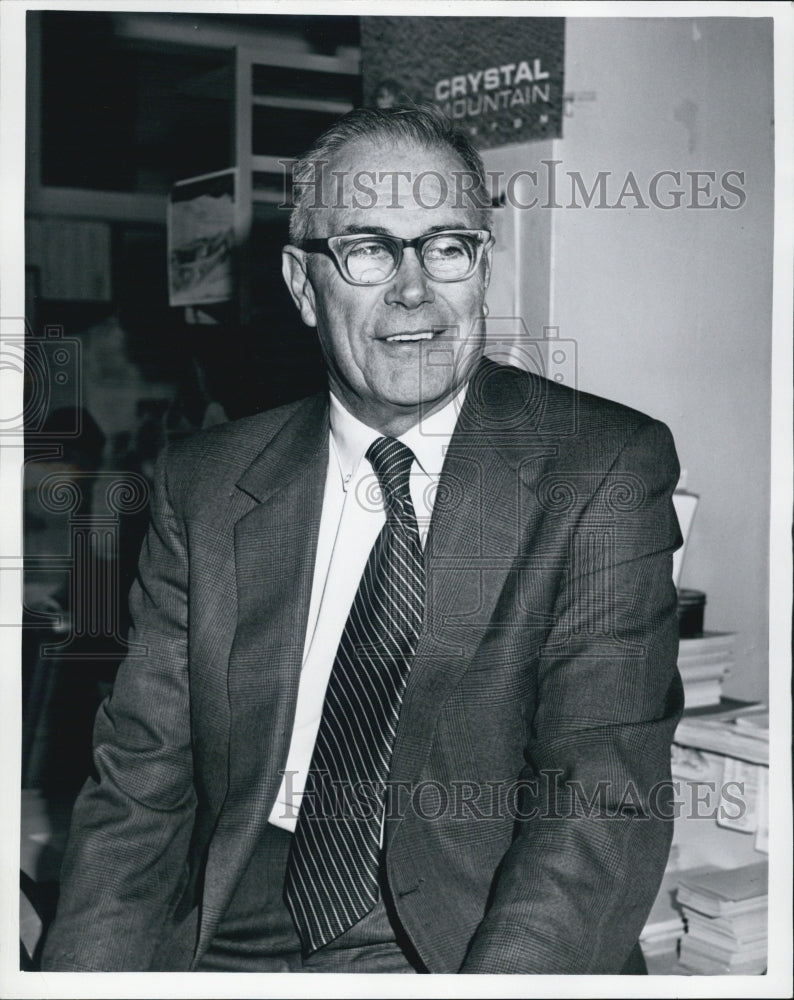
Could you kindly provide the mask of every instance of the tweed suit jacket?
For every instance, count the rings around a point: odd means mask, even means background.
[[[671,843],[669,749],[682,704],[671,557],[681,540],[671,500],[679,469],[668,428],[638,412],[484,359],[472,379],[444,465],[426,549],[427,595],[425,618],[403,703],[393,754],[384,844],[387,879],[399,919],[430,972],[618,973],[635,944],[658,888]],[[328,455],[328,400],[322,395],[197,435],[170,449],[158,462],[150,528],[131,595],[132,641],[145,649],[122,664],[112,697],[100,708],[95,729],[95,771],[77,801],[62,877],[61,902],[44,950],[44,968],[114,970],[193,967],[207,948],[268,818],[285,765],[294,716]]]

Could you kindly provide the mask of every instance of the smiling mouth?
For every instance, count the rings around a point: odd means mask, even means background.
[[[388,343],[399,342],[412,342],[427,341],[432,339],[434,335],[434,331],[430,330],[426,330],[413,333],[404,332],[391,335],[384,338]]]

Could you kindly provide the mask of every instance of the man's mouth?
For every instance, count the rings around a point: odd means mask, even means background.
[[[434,330],[423,330],[414,332],[403,332],[390,335],[384,338],[388,343],[399,342],[414,342],[430,340],[434,337]]]

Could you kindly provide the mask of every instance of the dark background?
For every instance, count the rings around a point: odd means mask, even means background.
[[[91,724],[100,700],[109,692],[125,648],[126,602],[147,520],[147,507],[117,515],[112,551],[96,552],[80,567],[63,568],[74,555],[76,515],[96,520],[107,514],[105,495],[108,477],[136,476],[149,484],[157,454],[168,442],[224,419],[236,419],[295,400],[324,387],[325,377],[314,330],[303,325],[281,277],[281,247],[288,242],[288,209],[257,203],[245,252],[248,264],[244,293],[231,302],[204,308],[200,317],[168,304],[167,223],[136,215],[142,196],[166,197],[175,181],[235,166],[235,41],[268,52],[283,42],[313,58],[359,47],[358,17],[150,14],[138,19],[128,13],[53,11],[27,13],[28,68],[27,221],[57,228],[82,221],[40,208],[41,191],[90,193],[97,203],[104,193],[127,195],[127,209],[89,219],[109,228],[110,298],[47,297],[47,266],[58,266],[44,249],[36,260],[28,238],[26,313],[32,337],[48,337],[48,329],[79,348],[63,385],[28,365],[25,491],[25,623],[23,649],[23,786],[69,803],[91,769]],[[338,114],[278,106],[254,105],[251,125],[254,156],[297,156]],[[360,78],[264,64],[254,68],[254,92],[288,100],[321,98],[360,104]],[[112,581],[119,594],[117,609],[91,635],[79,623],[74,574],[83,574],[86,592]],[[79,512],[51,511],[41,499],[41,482],[53,474],[77,486],[83,495]],[[67,636],[75,639],[68,657],[46,649]]]

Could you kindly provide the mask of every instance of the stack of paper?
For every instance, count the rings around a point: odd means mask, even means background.
[[[699,974],[761,974],[767,966],[767,947],[768,863],[764,861],[733,869],[714,869],[682,874],[676,898],[682,908],[688,931],[681,940],[680,963],[686,970]]]
[[[686,708],[696,708],[720,703],[723,679],[731,670],[734,660],[735,633],[705,632],[701,638],[682,638],[679,642],[678,667],[683,681]]]
[[[676,743],[684,746],[695,747],[758,764],[769,764],[769,720],[768,709],[762,705],[750,705],[712,714],[684,716],[678,725],[675,736]]]

